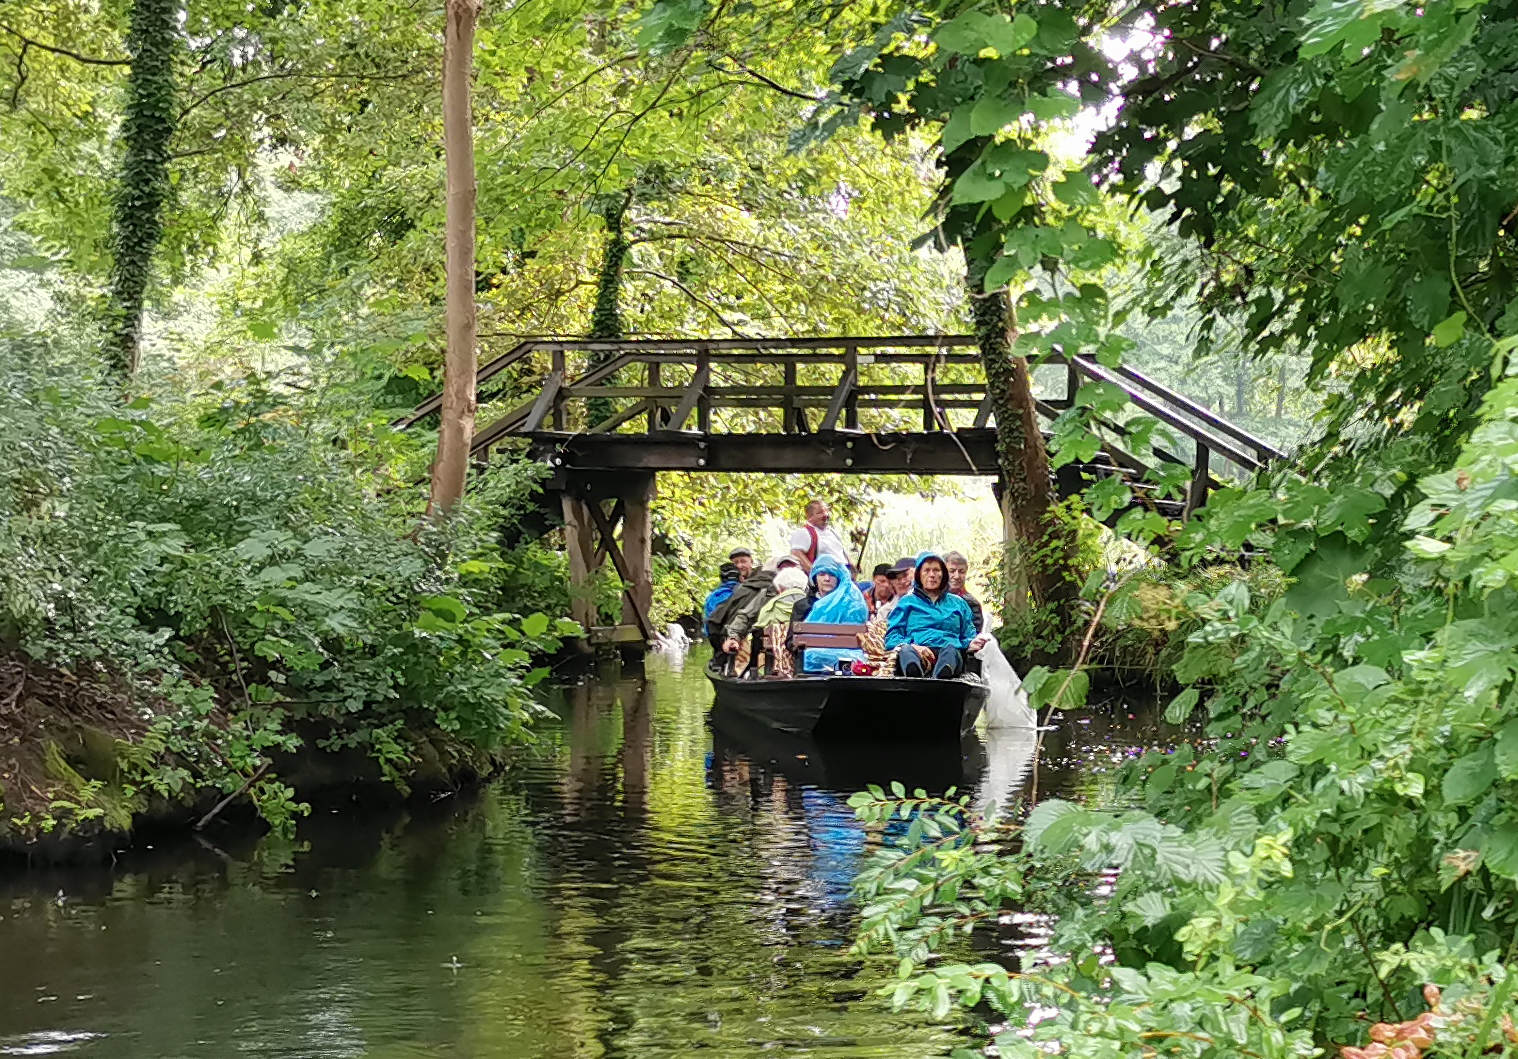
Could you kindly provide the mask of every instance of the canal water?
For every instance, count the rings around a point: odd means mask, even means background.
[[[892,1010],[876,992],[893,968],[847,951],[857,922],[848,883],[873,842],[855,822],[845,798],[868,782],[959,788],[1002,803],[1037,781],[1039,793],[1110,804],[1112,770],[1123,757],[1165,737],[1152,711],[1115,702],[1059,720],[1033,763],[1031,734],[989,733],[955,747],[835,752],[707,720],[712,695],[697,656],[649,659],[644,675],[604,678],[556,692],[551,703],[561,722],[541,724],[538,743],[510,773],[480,793],[381,816],[323,812],[306,822],[296,842],[219,838],[133,852],[110,870],[19,875],[0,880],[0,1054],[147,1057],[637,1057],[941,1057],[965,1043],[966,1028]]]

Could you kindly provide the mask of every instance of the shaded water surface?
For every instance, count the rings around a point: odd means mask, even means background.
[[[543,724],[539,743],[509,775],[479,795],[380,818],[325,813],[305,823],[298,844],[230,840],[135,853],[109,872],[28,875],[0,881],[0,1055],[402,1057],[752,1056],[905,1057],[945,1055],[964,1039],[956,1028],[890,1009],[874,992],[890,970],[847,953],[857,918],[847,901],[849,879],[874,841],[854,821],[844,799],[865,783],[900,779],[937,790],[956,783],[979,799],[1004,801],[1031,783],[1032,735],[990,734],[956,747],[832,752],[705,720],[712,695],[695,656],[681,669],[654,658],[643,676],[565,688],[553,704],[563,724]],[[1107,774],[1128,749],[1161,738],[1150,714],[1117,704],[1061,723],[1043,742],[1038,771],[1039,792],[1104,801]]]

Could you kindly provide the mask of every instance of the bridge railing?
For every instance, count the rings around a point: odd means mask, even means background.
[[[614,434],[667,432],[804,434],[828,431],[899,433],[984,430],[995,420],[973,335],[918,336],[836,336],[774,339],[528,340],[481,366],[476,379],[483,395],[503,388],[505,400],[487,404],[481,413],[488,423],[475,435],[474,454],[482,460],[506,438],[560,434]],[[1062,392],[1035,393],[1040,414],[1051,420],[1072,406],[1086,382],[1103,382],[1120,388],[1136,411],[1153,417],[1166,427],[1176,443],[1153,446],[1153,459],[1189,465],[1188,508],[1197,507],[1224,476],[1248,475],[1285,456],[1280,450],[1202,405],[1130,368],[1104,366],[1085,357],[1054,354],[1039,362],[1065,366]],[[1120,419],[1096,417],[1095,423],[1108,459],[1137,476],[1146,470],[1145,460],[1125,447],[1130,430]],[[434,396],[396,424],[404,429],[438,410],[441,396]],[[722,413],[731,408],[745,411],[741,425]]]

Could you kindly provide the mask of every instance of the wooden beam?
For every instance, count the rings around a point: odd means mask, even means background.
[[[622,522],[625,512],[625,502],[619,498],[614,504],[608,519],[610,525],[614,530]],[[594,556],[592,569],[598,571],[607,558],[608,551],[604,539],[597,544]],[[600,501],[592,501],[590,502],[599,505]]]
[[[646,640],[653,639],[650,621],[646,607],[640,606],[640,600],[635,592],[640,587],[622,550],[616,542],[614,531],[598,505],[590,504],[587,508],[619,576],[628,587],[624,591],[624,615],[630,609],[632,618]],[[632,505],[629,505],[629,516],[624,517],[624,526],[630,525]]]
[[[539,429],[550,411],[554,407],[564,380],[562,373],[556,370],[549,374],[543,385],[522,428],[522,432],[531,433]],[[562,429],[558,421],[562,419],[562,411],[555,411],[555,425]]]
[[[829,404],[827,411],[818,430],[827,431],[835,429],[838,421],[848,403],[854,389],[858,370],[851,366],[846,368]]]
[[[617,427],[635,418],[651,407],[652,403],[648,398],[628,406],[590,428],[589,433],[607,433],[613,431]]]
[[[1232,462],[1248,470],[1258,470],[1264,465],[1254,457],[1243,452],[1205,428],[1188,421],[1148,396],[1124,385],[1122,379],[1094,362],[1078,358],[1083,374],[1100,381],[1110,382],[1124,390],[1133,404],[1195,440],[1199,445],[1203,445]]]
[[[665,429],[680,431],[703,396],[709,381],[710,370],[708,365],[702,365],[697,368],[693,378]]]
[[[987,394],[978,406],[973,425],[975,429],[982,429],[988,427],[993,413],[993,404],[991,395]]]
[[[1246,431],[1202,405],[1129,367],[1118,365],[1110,370],[1194,416],[1205,424],[1256,450],[1262,463],[1267,459],[1286,460],[1286,454],[1263,439]],[[1086,358],[1074,358],[1079,362]]]
[[[855,430],[859,429],[858,402],[857,393],[852,395],[846,400],[844,421],[846,429]],[[851,343],[845,347],[845,371],[852,374],[857,385],[859,365],[859,348],[857,343]]]
[[[590,585],[591,567],[590,560],[594,552],[590,510],[594,505],[566,492],[562,498],[565,537],[570,577],[570,605],[571,617],[587,630],[596,624],[595,608]]]
[[[1189,520],[1194,513],[1206,503],[1210,479],[1209,466],[1209,451],[1206,446],[1198,443],[1193,474],[1188,491],[1183,520]]]

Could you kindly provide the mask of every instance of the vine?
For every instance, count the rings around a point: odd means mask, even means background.
[[[136,371],[140,356],[142,314],[153,258],[163,232],[163,206],[169,194],[169,145],[175,129],[176,93],[175,60],[180,47],[178,0],[133,0],[127,46],[131,64],[126,87],[127,97],[122,132],[123,152],[114,207],[112,240],[113,258],[108,307],[107,355],[110,368],[121,378],[130,378]]]

